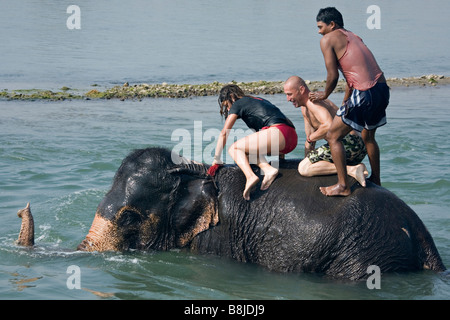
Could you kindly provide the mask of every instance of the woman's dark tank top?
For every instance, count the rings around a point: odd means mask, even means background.
[[[262,128],[271,126],[277,124],[285,124],[294,128],[295,128],[291,121],[282,113],[280,109],[268,101],[264,99],[256,97],[246,96],[234,102],[228,114],[235,114],[245,122],[248,127],[257,131],[261,130]]]

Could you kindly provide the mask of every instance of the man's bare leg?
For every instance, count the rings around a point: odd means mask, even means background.
[[[352,177],[358,181],[362,187],[366,187],[366,179],[368,175],[368,172],[366,166],[362,163],[359,164],[355,166],[347,166],[347,169],[348,175]]]
[[[334,164],[327,161],[319,161],[313,164],[308,158],[304,158],[300,163],[298,168],[299,172],[302,176],[310,177],[315,176],[336,174],[336,167]],[[361,185],[361,186],[366,187],[366,177],[368,176],[368,172],[366,166],[362,163],[354,166],[347,166],[347,171],[348,175],[356,179]]]
[[[369,178],[369,180],[376,184],[381,186],[380,167],[380,154],[379,147],[375,139],[375,133],[376,129],[368,131],[365,128],[362,132],[362,137],[365,144],[370,164],[371,168],[371,175]]]
[[[326,138],[330,147],[332,158],[335,165],[338,178],[338,183],[332,186],[326,187],[320,187],[320,191],[327,196],[347,196],[351,194],[350,186],[348,184],[347,178],[346,155],[344,146],[341,139],[353,129],[346,125],[338,115],[333,120],[331,127],[328,132]]]

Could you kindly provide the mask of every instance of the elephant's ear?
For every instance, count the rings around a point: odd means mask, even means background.
[[[217,191],[211,179],[196,179],[189,176],[185,176],[181,178],[176,204],[173,209],[173,224],[177,247],[184,247],[188,244],[201,232],[205,231],[218,224],[219,220],[218,209]]]

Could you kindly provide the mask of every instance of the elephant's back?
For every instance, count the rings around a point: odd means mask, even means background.
[[[279,174],[268,190],[260,190],[260,184],[251,192],[251,201],[245,201],[242,196],[246,180],[244,175],[238,166],[226,166],[220,170],[216,182],[221,195],[228,200],[238,206],[251,207],[266,206],[293,206],[301,211],[310,211],[323,212],[333,211],[337,206],[341,206],[346,203],[352,203],[360,201],[364,198],[374,194],[389,192],[386,190],[373,184],[368,181],[365,189],[353,178],[349,178],[352,185],[352,194],[347,197],[326,197],[320,191],[319,187],[332,185],[336,183],[337,179],[336,175],[305,177],[299,174],[297,169],[300,160],[286,160],[280,162],[279,169]],[[264,177],[257,166],[251,166],[262,182]]]
[[[335,184],[337,179],[336,175],[311,177],[302,177],[297,170],[298,161],[285,161],[280,164],[279,174],[268,190],[262,191],[258,188],[251,192],[251,201],[245,201],[242,196],[245,181],[245,177],[240,169],[233,166],[221,169],[216,180],[219,191],[219,209],[220,221],[218,226],[200,235],[194,246],[201,252],[213,252],[220,255],[230,256],[238,260],[258,263],[276,271],[303,271],[324,273],[352,279],[357,279],[367,276],[367,267],[374,264],[380,267],[382,271],[418,270],[421,265],[430,265],[426,252],[431,252],[430,257],[440,261],[432,240],[420,219],[410,207],[389,190],[368,182],[365,189],[352,179],[352,194],[346,197],[326,197],[320,192],[319,187]],[[255,166],[254,171],[259,175],[259,170]],[[423,248],[423,242],[428,243]]]
[[[299,174],[298,169],[299,160],[291,160],[289,161],[284,161],[280,164],[279,175],[274,181],[271,186],[267,191],[256,190],[252,195],[252,199],[256,202],[260,199],[264,202],[271,201],[278,199],[282,202],[290,203],[300,210],[305,210],[309,212],[335,213],[337,208],[347,204],[352,206],[356,203],[361,201],[369,193],[384,193],[385,189],[379,187],[367,181],[367,187],[363,188],[355,179],[349,177],[352,191],[351,195],[347,197],[328,197],[322,194],[318,188],[332,185],[337,182],[337,176],[333,175],[306,177]],[[265,199],[266,197],[273,200]]]

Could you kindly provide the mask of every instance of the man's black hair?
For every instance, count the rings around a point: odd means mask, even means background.
[[[344,24],[342,14],[334,7],[326,7],[328,8],[324,8],[320,9],[316,19],[317,22],[321,21],[327,24],[328,26],[333,20],[339,27],[344,27]]]

